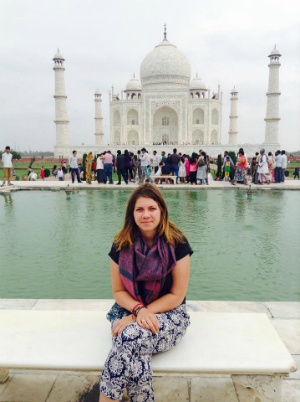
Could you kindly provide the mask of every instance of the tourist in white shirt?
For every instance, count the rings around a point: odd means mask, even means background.
[[[57,175],[59,179],[59,181],[63,181],[64,176],[62,168],[60,167],[58,170]]]
[[[1,186],[2,187],[4,187],[7,180],[7,185],[9,186],[14,185],[10,182],[12,171],[13,166],[12,161],[12,155],[10,152],[10,147],[8,146],[6,146],[5,151],[2,155],[3,169],[3,182]]]
[[[150,176],[147,169],[150,163],[150,156],[147,152],[145,148],[142,148],[142,152],[139,158],[141,162],[141,171],[142,175],[140,183],[143,183],[145,179],[145,176],[148,180],[148,181],[152,182],[152,179],[151,181]]]
[[[77,151],[75,150],[73,150],[72,154],[73,154],[69,159],[69,166],[71,175],[72,183],[74,183],[75,179],[75,175],[76,175],[78,183],[81,183],[78,166],[77,155]]]
[[[157,153],[157,151],[153,151],[153,163],[154,173],[156,173],[157,172],[159,168],[159,164],[161,160],[160,156]]]
[[[284,150],[282,150],[281,153],[282,157],[281,172],[281,181],[284,182],[285,180],[285,170],[287,166],[287,157]]]
[[[103,158],[104,154],[102,153],[98,156],[97,161],[96,169],[97,171],[97,180],[99,184],[102,183],[104,183],[104,167]]]

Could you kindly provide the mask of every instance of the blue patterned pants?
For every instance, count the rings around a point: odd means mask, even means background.
[[[100,383],[100,391],[106,396],[114,400],[121,400],[126,387],[131,402],[154,402],[154,396],[152,384],[152,379],[151,358],[152,354],[160,353],[168,350],[175,346],[183,337],[190,322],[190,318],[186,311],[186,307],[184,304],[168,312],[156,315],[158,319],[160,328],[158,333],[154,334],[149,330],[142,328],[136,323],[128,325],[117,337],[113,338],[113,345],[105,364]],[[118,319],[111,321],[113,328]]]

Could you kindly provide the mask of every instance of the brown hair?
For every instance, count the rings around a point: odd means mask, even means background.
[[[161,220],[157,228],[157,233],[158,237],[163,236],[165,240],[175,247],[175,243],[184,243],[184,234],[177,228],[175,224],[170,221],[168,217],[168,211],[166,203],[158,188],[154,185],[149,183],[145,183],[137,187],[132,193],[128,200],[126,210],[124,223],[122,229],[118,232],[114,238],[114,243],[118,251],[133,245],[140,232],[138,227],[135,222],[134,217],[134,210],[136,202],[139,197],[144,197],[152,199],[157,202],[161,211]]]

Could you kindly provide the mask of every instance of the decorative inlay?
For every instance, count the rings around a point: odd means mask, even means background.
[[[168,106],[174,109],[179,113],[180,111],[180,102],[170,101],[152,101],[151,104],[151,110],[152,112],[157,109],[164,106]]]

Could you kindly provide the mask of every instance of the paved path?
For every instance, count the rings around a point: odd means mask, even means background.
[[[0,385],[0,402],[98,402],[97,394],[98,390],[99,373],[83,373],[48,371],[36,371],[12,370],[8,382]],[[247,302],[225,301],[187,301],[188,311],[203,312],[215,312],[254,313],[261,312],[267,315],[299,367],[300,367],[300,302]],[[170,376],[154,377],[154,388],[157,402],[180,402],[184,401],[193,402],[238,402],[234,387],[229,375],[214,375],[208,374],[200,376]],[[108,311],[112,304],[113,300],[79,300],[17,299],[0,299],[0,309],[67,310],[100,310]],[[300,374],[299,370],[283,381],[283,395],[282,402],[300,402]],[[80,394],[92,389],[87,399],[79,398]],[[125,397],[122,401],[129,401]]]
[[[127,186],[123,181],[121,185],[116,185],[117,182],[114,182],[114,185],[106,184],[99,184],[94,182],[90,185],[85,182],[81,183],[82,184],[76,182],[72,184],[71,180],[59,181],[49,180],[47,181],[19,181],[11,182],[15,185],[8,187],[0,188],[0,193],[5,192],[21,190],[54,189],[60,190],[71,189],[96,189],[100,190],[105,189],[121,189],[119,188],[134,189],[138,184],[130,182]],[[158,187],[165,189],[182,189],[197,190],[216,189],[245,190],[249,188],[249,184],[247,186],[240,184],[233,186],[229,182],[213,181],[206,185],[174,184],[159,184]],[[300,190],[300,180],[289,180],[278,184],[273,183],[269,185],[266,184],[262,185],[257,185],[250,183],[252,190],[294,190]]]

